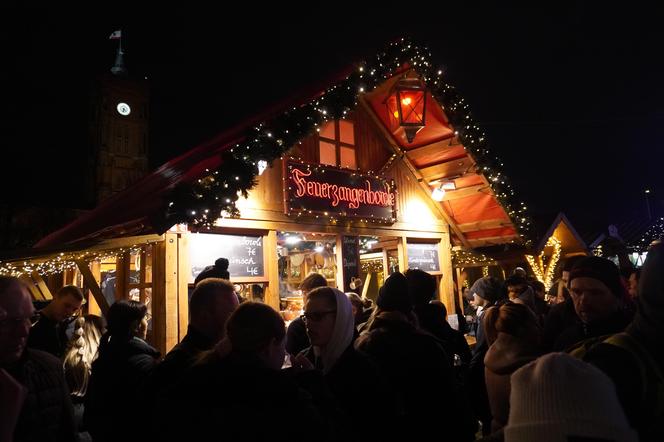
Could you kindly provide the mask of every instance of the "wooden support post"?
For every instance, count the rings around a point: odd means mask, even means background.
[[[166,345],[166,314],[165,291],[165,278],[166,248],[165,241],[154,244],[153,253],[153,274],[152,307],[152,345],[160,351],[164,356]]]
[[[87,285],[98,304],[104,316],[107,314],[109,306],[97,282],[88,265],[88,263],[82,260],[75,260],[76,264],[84,279],[85,284]]]
[[[383,268],[383,284],[389,275],[389,271],[390,269],[389,265],[389,261],[388,250],[384,248],[382,252]]]
[[[277,232],[274,230],[270,230],[264,238],[264,262],[266,265],[266,269],[268,280],[268,285],[265,291],[265,303],[269,305],[279,312],[280,310],[279,279],[277,248]]]
[[[128,299],[128,293],[129,269],[130,256],[129,252],[122,253],[124,254],[116,256],[116,280],[115,301],[119,300]]]
[[[165,236],[165,293],[165,322],[164,349],[162,354],[165,354],[173,348],[178,342],[178,329],[179,325],[178,306],[178,234],[174,233],[167,233]]]
[[[87,303],[87,310],[88,314],[101,315],[101,309],[99,305],[95,300],[94,296],[88,296]],[[101,280],[101,265],[99,261],[94,261],[90,263],[90,268],[93,275],[97,283],[99,284]]]
[[[37,287],[41,293],[44,300],[52,300],[53,297],[48,287],[39,273],[33,270],[32,274],[32,278]]]
[[[454,314],[456,311],[454,297],[454,285],[452,271],[452,266],[451,245],[449,239],[449,234],[444,234],[439,243],[439,248],[440,264],[442,273],[442,277],[440,281],[439,292],[440,299],[445,305],[449,314]]]
[[[397,244],[397,248],[399,264],[399,272],[404,273],[408,268],[408,262],[407,241],[407,237],[401,236],[398,240]]]
[[[342,235],[337,234],[336,237],[336,272],[336,285],[339,290],[344,291],[344,286],[343,263],[343,246]]]
[[[182,340],[186,334],[189,322],[188,309],[189,298],[188,293],[188,282],[191,271],[191,267],[189,257],[189,233],[180,233],[178,240],[178,343]]]
[[[457,291],[458,300],[460,308],[463,310],[463,282],[461,272],[461,268],[456,268],[455,271],[456,273]]]

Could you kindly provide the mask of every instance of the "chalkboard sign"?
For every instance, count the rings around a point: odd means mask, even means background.
[[[343,269],[344,291],[354,291],[350,287],[351,278],[359,278],[360,269],[359,256],[359,240],[357,236],[342,236],[342,251]]]
[[[265,276],[263,256],[263,236],[255,236],[224,235],[216,234],[199,234],[190,235],[190,260],[192,271],[190,282],[206,267],[214,264],[216,259],[222,257],[229,260],[229,271],[231,278],[250,277],[260,277]]]
[[[408,266],[409,268],[418,269],[429,272],[440,272],[440,267],[438,253],[438,244],[407,244]]]

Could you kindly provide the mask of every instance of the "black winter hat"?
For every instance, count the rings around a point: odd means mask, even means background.
[[[469,290],[470,295],[476,294],[491,303],[498,301],[502,297],[503,291],[502,283],[496,278],[487,276],[476,280]]]
[[[230,275],[228,270],[229,264],[228,259],[224,258],[218,258],[213,266],[207,266],[195,279],[195,284],[204,279],[209,278],[220,278],[230,280]]]
[[[399,311],[403,313],[409,313],[412,309],[412,305],[407,278],[401,272],[396,272],[389,276],[382,287],[380,288],[376,303],[379,308],[386,311]]]
[[[621,280],[618,267],[612,262],[607,259],[594,256],[583,258],[575,263],[570,272],[568,287],[571,287],[572,279],[580,277],[586,277],[598,280],[605,284],[616,297],[621,298],[625,295],[625,288]]]

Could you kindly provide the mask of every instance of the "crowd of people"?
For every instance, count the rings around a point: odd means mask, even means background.
[[[466,292],[476,318],[468,331],[461,315],[452,327],[444,304],[437,300],[437,278],[417,268],[391,274],[380,288],[375,303],[329,286],[323,276],[311,273],[301,282],[305,312],[287,326],[280,314],[264,303],[239,300],[227,271],[227,262],[219,261],[198,278],[189,304],[190,320],[185,338],[164,357],[145,340],[150,316],[144,303],[124,299],[113,303],[104,317],[77,314],[85,298],[76,286],[63,286],[46,307],[36,312],[27,287],[17,278],[0,275],[0,441],[72,441],[219,440],[242,441],[315,440],[374,441],[394,440],[491,441],[664,441],[664,427],[659,423],[664,413],[664,353],[660,344],[664,329],[664,244],[653,245],[641,273],[629,279],[610,261],[596,256],[567,260],[554,293],[545,294],[544,286],[519,268],[504,281],[491,277],[479,278]],[[472,350],[465,335],[465,331],[476,337]]]

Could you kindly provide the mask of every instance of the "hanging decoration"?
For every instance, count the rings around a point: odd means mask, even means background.
[[[496,262],[491,258],[483,254],[473,250],[467,250],[459,249],[452,251],[452,259],[453,267],[458,268],[466,267],[471,266],[489,266],[496,265]]]
[[[553,247],[553,252],[547,265],[544,264],[544,251],[542,251],[538,257],[531,255],[525,255],[527,261],[535,274],[536,278],[545,285],[547,292],[553,284],[553,278],[555,269],[560,257],[562,248],[561,243],[558,239],[552,236],[548,240],[545,247]]]
[[[487,179],[497,199],[504,208],[525,242],[529,243],[527,236],[531,222],[526,214],[527,207],[524,202],[517,199],[506,175],[502,172],[503,162],[490,151],[485,134],[474,121],[468,105],[453,86],[444,81],[443,71],[432,61],[429,50],[403,38],[399,41],[391,44],[371,61],[359,63],[356,68],[347,78],[325,90],[320,96],[306,104],[289,109],[282,114],[252,127],[244,134],[242,142],[236,144],[222,154],[221,164],[216,170],[207,170],[206,175],[192,183],[184,184],[173,190],[164,207],[164,219],[154,220],[158,225],[165,229],[176,223],[187,222],[193,230],[212,227],[218,218],[240,216],[235,204],[239,196],[247,196],[247,192],[255,185],[260,166],[271,163],[285,154],[290,148],[315,131],[328,120],[344,118],[355,107],[359,96],[371,91],[386,80],[392,77],[397,70],[407,67],[414,69],[425,84],[429,93],[441,105],[459,140],[476,161],[479,170]]]

